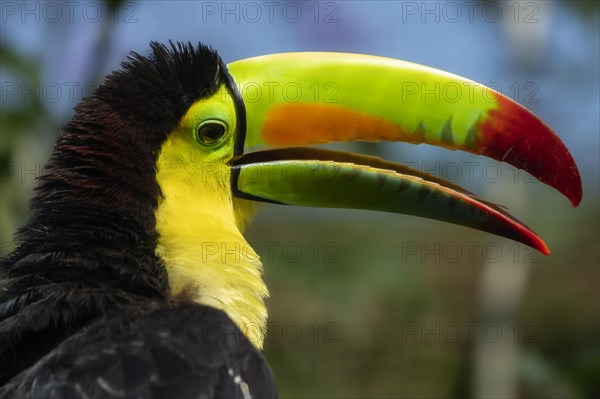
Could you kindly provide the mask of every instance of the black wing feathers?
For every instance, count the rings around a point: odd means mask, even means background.
[[[92,324],[60,345],[33,367],[18,376],[0,391],[0,397],[107,398],[257,398],[276,396],[275,384],[270,370],[262,357],[230,319],[221,311],[208,307],[191,304],[174,309],[164,309],[135,320],[129,320],[129,314],[121,312],[118,316],[104,318]]]

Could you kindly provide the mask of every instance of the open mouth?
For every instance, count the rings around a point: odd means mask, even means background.
[[[369,156],[300,146],[339,141],[398,141],[429,144],[455,150],[459,149],[511,164],[561,192],[576,206],[581,201],[582,191],[579,173],[571,155],[556,134],[528,110],[491,89],[455,75],[415,64],[380,57],[335,53],[289,53],[252,58],[229,64],[229,70],[240,90],[245,109],[246,129],[239,153],[231,161],[233,194],[240,198],[291,205],[338,208],[367,209],[425,217],[470,227],[519,241],[549,255],[549,248],[531,229],[499,207],[450,182],[396,163]],[[327,100],[315,96],[315,89],[333,87]],[[293,98],[281,88],[295,87]],[[260,87],[273,89],[257,97]]]

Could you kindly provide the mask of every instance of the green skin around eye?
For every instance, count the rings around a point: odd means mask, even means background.
[[[179,129],[183,129],[191,135],[197,148],[202,150],[205,154],[204,161],[209,162],[227,160],[232,157],[233,153],[234,139],[234,134],[237,124],[234,103],[230,93],[224,86],[214,94],[208,98],[197,101],[188,111],[182,119]],[[219,123],[225,126],[225,135],[219,140],[213,144],[204,144],[197,139],[198,128],[203,125],[209,123]]]

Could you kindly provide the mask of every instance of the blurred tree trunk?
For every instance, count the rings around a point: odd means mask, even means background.
[[[480,286],[480,320],[474,359],[474,379],[473,396],[477,398],[519,398],[519,371],[521,360],[518,335],[520,328],[517,315],[526,289],[531,266],[523,260],[521,249],[522,244],[510,244],[503,239],[502,253],[498,261],[485,263]],[[505,37],[514,59],[524,74],[515,76],[515,80],[534,76],[541,63],[545,50],[554,2],[520,0],[508,2],[500,2],[504,15],[502,19]],[[499,204],[510,204],[511,214],[524,218],[532,208],[522,178],[513,183],[502,181],[503,184],[491,184],[485,198],[491,198]],[[537,10],[534,23],[528,18],[530,9]],[[522,85],[527,79],[516,83]],[[516,101],[523,100],[515,97]],[[518,175],[525,176],[525,172]]]

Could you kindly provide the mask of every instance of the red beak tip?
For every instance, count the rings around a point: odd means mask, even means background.
[[[550,255],[550,251],[547,245],[542,241],[541,243],[541,247],[537,249],[540,251],[540,252],[546,256],[548,256]]]
[[[538,236],[534,234],[533,233],[531,237],[530,235],[530,242],[528,243],[527,244],[538,251],[546,256],[550,256],[550,250],[545,242]]]
[[[574,208],[579,206],[582,200],[582,193],[581,189],[575,194],[570,196],[569,199],[571,202]]]

